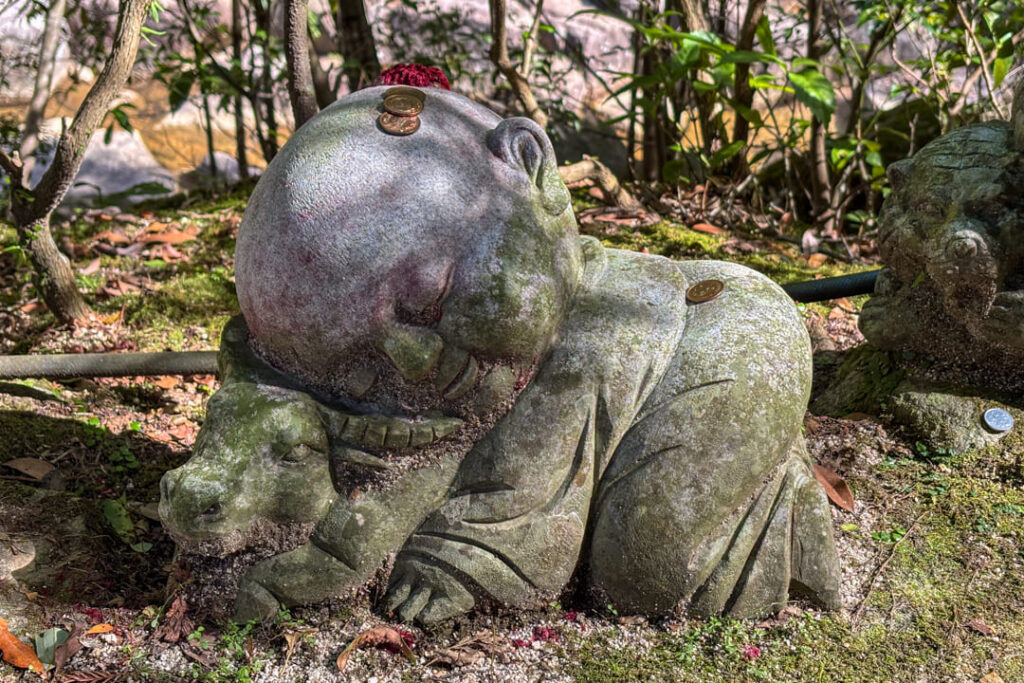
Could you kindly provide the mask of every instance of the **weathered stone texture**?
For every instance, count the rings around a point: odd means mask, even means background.
[[[839,574],[827,502],[811,471],[800,428],[810,386],[810,343],[792,303],[775,283],[743,266],[709,261],[677,263],[660,257],[606,249],[592,238],[580,238],[548,138],[528,119],[504,120],[452,92],[429,90],[419,131],[407,137],[388,136],[376,127],[383,88],[372,88],[338,101],[300,129],[266,171],[247,210],[237,249],[237,284],[243,312],[225,331],[222,358],[224,386],[213,399],[192,461],[165,476],[162,516],[178,537],[224,551],[252,540],[253,523],[294,528],[316,522],[308,542],[254,565],[239,588],[236,617],[270,617],[280,607],[329,599],[368,582],[382,566],[393,566],[383,606],[407,620],[435,622],[487,604],[529,608],[556,597],[576,576],[595,594],[626,612],[660,615],[677,611],[744,616],[768,612],[789,600],[791,588],[827,607],[837,607]],[[687,288],[709,278],[725,283],[719,297],[701,304],[687,301]]]

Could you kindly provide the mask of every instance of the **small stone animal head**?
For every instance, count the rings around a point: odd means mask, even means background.
[[[954,318],[978,321],[986,315],[997,293],[1018,286],[1024,261],[1024,176],[1021,151],[1016,148],[1012,127],[1000,121],[960,128],[928,144],[913,158],[890,165],[888,172],[893,189],[882,208],[880,244],[881,257],[902,283],[935,288],[939,294],[944,307]]]
[[[569,194],[560,179],[552,146],[542,129],[526,118],[505,119],[459,95],[435,88],[425,88],[419,129],[406,137],[389,134],[378,121],[387,87],[374,87],[343,98],[303,125],[274,158],[251,197],[240,231],[236,254],[239,301],[259,352],[274,365],[323,395],[361,401],[360,409],[423,414],[430,410],[461,414],[451,406],[484,385],[490,372],[504,372],[506,400],[514,382],[552,345],[571,302],[581,270],[581,254]]]
[[[321,520],[337,497],[334,466],[347,462],[363,472],[384,471],[389,465],[369,451],[425,446],[446,437],[462,425],[459,419],[442,417],[416,420],[350,413],[320,401],[255,356],[251,350],[245,321],[240,315],[229,322],[224,331],[220,357],[221,388],[208,400],[205,422],[197,438],[191,458],[182,466],[163,475],[159,514],[170,533],[191,551],[222,556],[256,542],[284,542]]]
[[[328,432],[318,403],[303,392],[241,380],[228,381],[208,402],[206,419],[196,441],[192,457],[186,464],[165,474],[161,481],[160,515],[166,527],[180,541],[188,541],[197,550],[211,554],[225,554],[244,547],[258,528],[284,527],[319,521],[336,496],[330,472]]]

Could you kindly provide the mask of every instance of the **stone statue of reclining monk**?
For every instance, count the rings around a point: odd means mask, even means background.
[[[607,248],[579,234],[548,138],[533,121],[506,119],[448,90],[374,87],[340,99],[298,130],[269,166],[250,199],[237,244],[236,281],[242,312],[224,331],[221,388],[212,399],[191,461],[164,476],[160,515],[181,544],[211,552],[232,553],[272,528],[313,528],[306,543],[253,565],[238,588],[236,619],[267,618],[280,608],[337,597],[390,569],[384,606],[406,620],[431,623],[486,606],[529,607],[547,603],[574,581],[623,613],[762,615],[798,595],[830,609],[838,606],[839,571],[827,501],[812,473],[801,430],[811,375],[809,340],[793,304],[778,286],[747,268],[725,262],[684,262]]]

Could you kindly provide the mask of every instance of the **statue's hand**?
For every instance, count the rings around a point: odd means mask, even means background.
[[[241,582],[236,596],[232,621],[242,624],[255,620],[263,622],[269,621],[276,617],[282,606],[279,600],[253,576],[253,571],[249,570]]]
[[[460,582],[442,569],[422,561],[399,555],[392,573],[384,604],[388,612],[397,612],[400,619],[405,622],[415,621],[425,625],[440,622],[471,610],[475,603],[474,597]]]
[[[991,340],[1015,347],[1024,347],[1024,291],[1004,291],[997,293],[984,323],[984,333]]]

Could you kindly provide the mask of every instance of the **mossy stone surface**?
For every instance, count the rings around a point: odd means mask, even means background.
[[[555,598],[577,578],[588,591],[624,612],[656,616],[682,612],[747,616],[773,611],[788,600],[791,585],[826,608],[838,606],[839,571],[825,495],[812,474],[801,430],[811,379],[810,341],[792,301],[768,278],[742,266],[718,261],[674,262],[662,257],[603,248],[594,238],[580,238],[550,142],[528,119],[501,119],[456,94],[427,91],[420,131],[400,139],[375,127],[383,90],[370,88],[338,101],[300,129],[270,165],[253,194],[238,238],[237,286],[243,314],[225,329],[222,358],[223,387],[213,399],[191,462],[165,476],[160,514],[178,538],[224,553],[278,527],[313,526],[307,542],[289,546],[251,568],[239,588],[236,617],[272,617],[280,607],[328,599],[367,584],[382,566],[389,578],[383,606],[406,620],[433,624],[479,606],[533,607]],[[689,301],[687,290],[707,279],[721,282],[722,293],[710,301]]]

